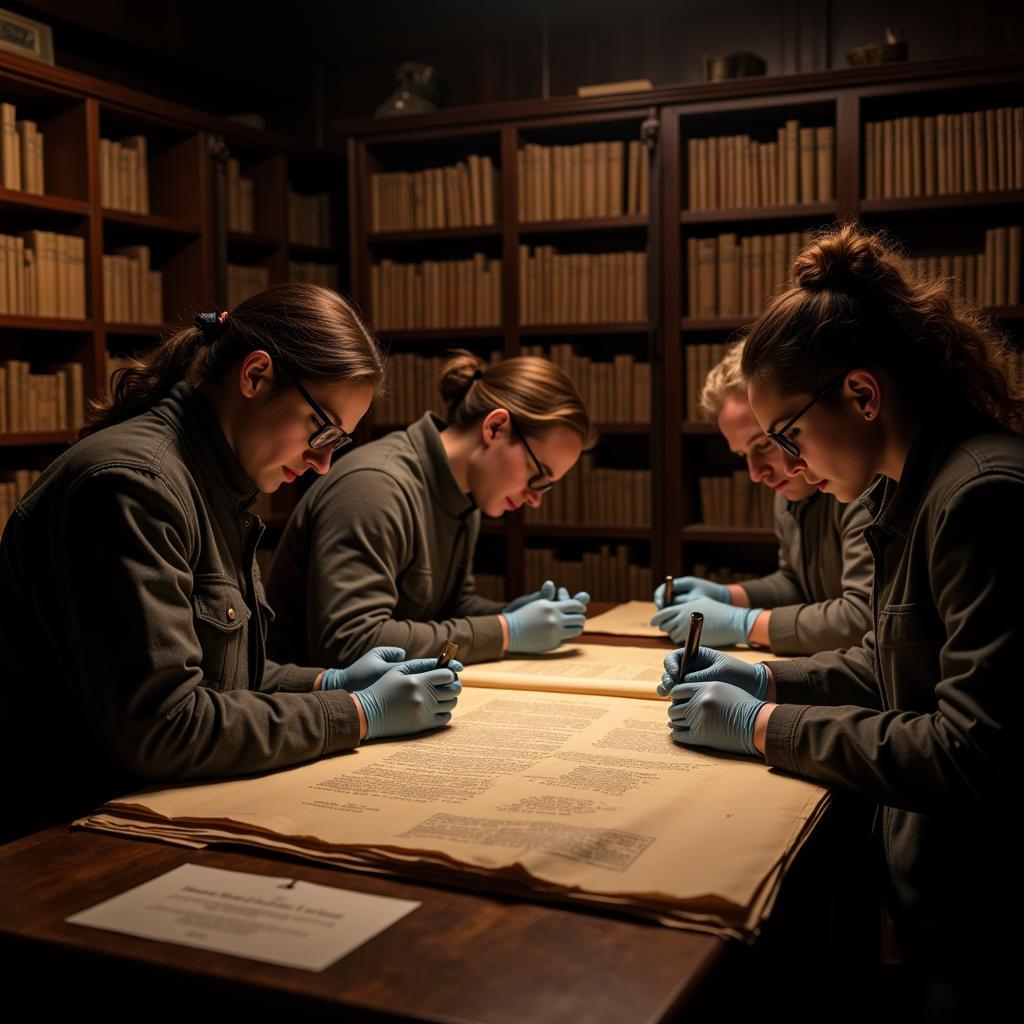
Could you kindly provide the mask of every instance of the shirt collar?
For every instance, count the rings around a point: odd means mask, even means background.
[[[435,414],[428,412],[406,429],[407,433],[424,469],[430,492],[436,504],[448,514],[457,517],[463,517],[476,508],[472,498],[463,491],[453,471],[440,435],[446,427],[445,422]]]

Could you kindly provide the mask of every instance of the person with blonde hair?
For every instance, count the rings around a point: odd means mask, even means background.
[[[678,680],[680,652],[668,657],[661,690],[673,697],[668,719],[676,742],[762,757],[767,764],[877,803],[876,834],[885,867],[885,893],[919,1009],[930,1020],[995,1019],[1013,1005],[1023,900],[1019,878],[1023,775],[1020,748],[1024,701],[1020,662],[1024,633],[1020,593],[1024,562],[1020,526],[1024,495],[1024,388],[1008,371],[1007,342],[983,314],[952,295],[948,281],[920,279],[881,237],[848,224],[818,238],[795,261],[795,285],[773,301],[751,329],[741,358],[753,415],[784,456],[786,470],[845,502],[860,501],[873,517],[865,531],[874,557],[872,628],[860,645],[807,658],[751,665],[703,647],[686,677]]]
[[[445,724],[460,688],[453,671],[435,669],[432,661],[400,663],[375,651],[345,669],[334,662],[285,664],[266,659],[265,631],[271,615],[254,557],[264,526],[251,510],[258,492],[271,493],[308,470],[325,474],[334,451],[346,445],[384,376],[384,363],[376,341],[344,298],[323,287],[293,284],[268,288],[229,312],[207,313],[116,373],[111,393],[93,405],[83,438],[53,462],[16,507],[0,540],[0,656],[7,685],[7,740],[3,746],[5,778],[18,780],[9,789],[2,830],[10,836],[83,813],[146,784],[220,778],[279,768],[353,748],[364,738],[401,735]]]
[[[732,452],[745,460],[751,481],[775,491],[774,524],[779,543],[777,570],[769,575],[735,584],[725,584],[689,575],[673,580],[673,602],[664,607],[664,583],[653,594],[659,610],[651,621],[680,645],[686,642],[692,612],[704,614],[703,643],[715,647],[749,643],[783,654],[808,654],[857,644],[870,627],[869,603],[872,574],[871,554],[862,532],[869,518],[865,509],[856,503],[844,505],[797,476],[786,474],[783,456],[757,423],[748,401],[746,380],[740,367],[744,341],[738,341],[709,373],[701,395],[702,408],[716,421]]]
[[[305,494],[286,526],[270,575],[269,594],[280,611],[270,631],[270,650],[277,658],[346,663],[376,645],[392,646],[411,658],[438,654],[449,640],[458,643],[460,661],[494,660],[505,651],[531,653],[550,650],[583,631],[588,594],[571,595],[551,581],[505,605],[476,593],[471,565],[483,514],[495,518],[524,505],[536,506],[594,440],[589,416],[573,384],[557,365],[540,357],[515,357],[486,366],[469,351],[456,351],[444,366],[438,386],[447,407],[447,420],[428,412],[412,425],[369,444],[343,459]]]

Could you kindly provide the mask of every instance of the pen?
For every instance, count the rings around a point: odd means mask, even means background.
[[[696,612],[691,614],[689,631],[676,683],[683,682],[691,661],[695,658],[700,642],[704,618],[703,614]]]
[[[672,604],[674,593],[673,577],[670,575],[665,576],[664,588],[663,607],[668,607]]]
[[[458,650],[459,644],[449,640],[445,645],[436,662],[435,668],[439,669],[448,667],[450,660],[454,657]]]

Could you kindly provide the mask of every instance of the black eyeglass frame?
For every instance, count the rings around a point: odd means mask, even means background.
[[[541,483],[536,482],[541,480],[547,475],[540,461],[531,448],[523,432],[516,422],[513,416],[509,412],[509,422],[511,428],[525,447],[538,472],[527,481],[527,487],[535,493],[542,494],[549,492],[555,485],[556,481]]]
[[[344,428],[334,422],[293,374],[289,370],[282,359],[278,356],[275,365],[307,402],[322,423],[308,438],[307,444],[310,449],[318,450],[330,447],[334,453],[352,444],[354,439]]]
[[[793,440],[785,436],[786,432],[790,430],[799,419],[803,416],[827,393],[845,380],[848,371],[844,371],[841,375],[828,383],[800,410],[776,431],[765,431],[766,435],[775,445],[792,458],[800,458],[800,449]]]

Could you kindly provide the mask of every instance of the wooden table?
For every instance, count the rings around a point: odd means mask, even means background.
[[[272,855],[221,848],[196,851],[159,843],[56,827],[0,847],[0,955],[7,999],[30,996],[35,1008],[78,1010],[92,1003],[102,1015],[105,1001],[126,1010],[137,1000],[173,1013],[216,1012],[301,1019],[394,1020],[509,1022],[660,1022],[679,1018],[709,1020],[751,1011],[756,976],[768,980],[787,964],[799,963],[803,989],[815,979],[831,986],[836,965],[851,972],[864,965],[851,959],[849,928],[835,904],[862,899],[849,883],[849,840],[841,817],[831,814],[821,823],[785,880],[778,905],[763,936],[752,949],[702,934],[648,925],[624,918],[455,890],[319,866]],[[421,908],[321,972],[313,973],[67,924],[64,918],[186,863],[261,873],[422,902]]]

